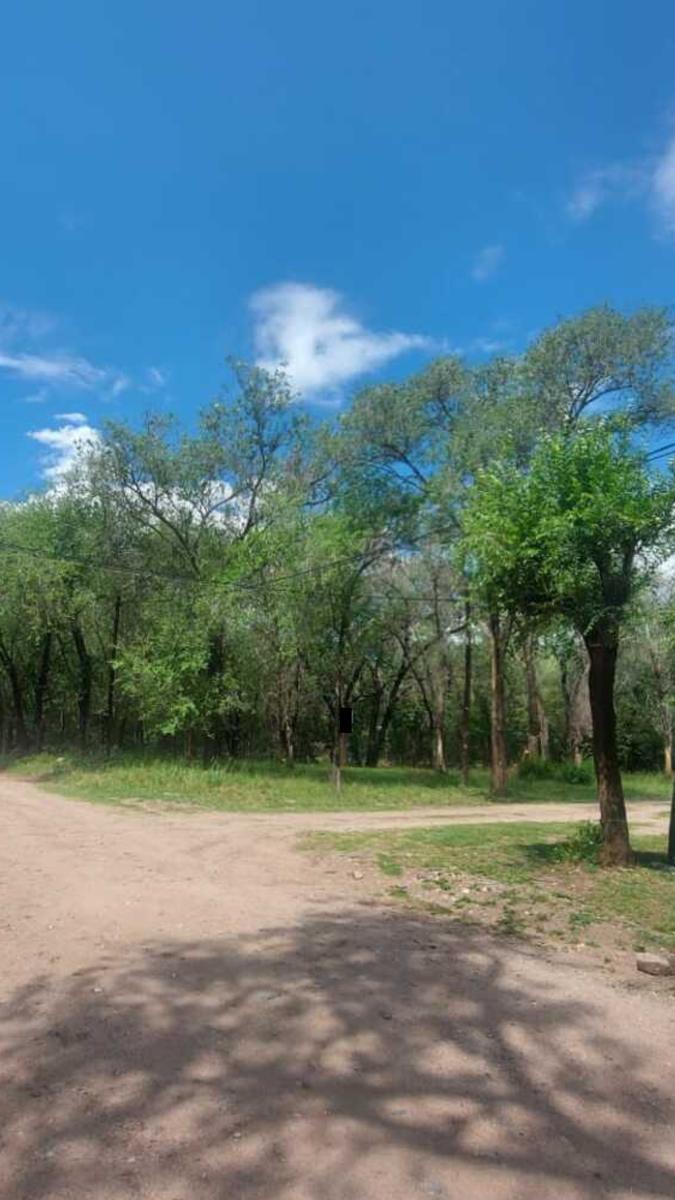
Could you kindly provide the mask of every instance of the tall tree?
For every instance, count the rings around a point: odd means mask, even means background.
[[[527,474],[510,465],[480,474],[466,519],[472,548],[482,581],[510,612],[532,618],[567,617],[584,639],[590,662],[589,682],[593,732],[593,745],[603,837],[603,861],[614,864],[629,862],[631,856],[617,746],[614,687],[619,636],[628,605],[650,573],[658,553],[665,554],[672,540],[675,488],[672,479],[650,475],[624,435],[618,437],[603,425],[545,438],[535,452]]]

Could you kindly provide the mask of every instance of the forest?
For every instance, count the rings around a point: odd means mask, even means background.
[[[562,321],[537,335],[523,354],[472,364],[447,355],[409,378],[365,387],[342,410],[317,418],[301,410],[286,374],[230,362],[231,383],[188,430],[165,414],[149,413],[140,429],[110,421],[68,474],[43,490],[0,507],[0,726],[4,755],[69,746],[111,755],[142,746],[208,763],[225,757],[349,763],[431,765],[440,773],[454,766],[466,782],[475,764],[489,764],[493,795],[504,794],[513,766],[535,773],[556,762],[572,777],[594,761],[607,862],[626,862],[630,855],[621,770],[671,769],[675,669],[674,498],[675,401],[671,319],[664,309],[644,308],[627,315],[603,306]],[[352,707],[355,725],[347,747],[339,736],[339,711]]]

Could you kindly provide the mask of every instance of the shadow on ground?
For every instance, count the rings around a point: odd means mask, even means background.
[[[317,1200],[505,1197],[534,1200],[612,1196],[673,1197],[674,1189],[672,1078],[658,1078],[658,1044],[650,1062],[612,1028],[612,1013],[548,982],[540,961],[474,931],[394,913],[351,912],[250,938],[187,944],[179,941],[147,946],[120,961],[112,952],[93,967],[59,982],[37,979],[3,1005],[0,1021],[0,1147],[2,1194],[17,1200],[142,1197],[163,1200],[308,1197]]]

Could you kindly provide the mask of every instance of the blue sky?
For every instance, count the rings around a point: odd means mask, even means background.
[[[408,372],[446,346],[475,357],[494,348],[518,350],[544,324],[602,300],[627,308],[646,302],[671,304],[675,272],[675,9],[669,0],[570,0],[556,5],[534,0],[343,1],[333,7],[306,0],[223,2],[25,0],[5,9],[0,53],[0,410],[4,497],[18,494],[60,468],[78,437],[110,416],[137,420],[148,407],[170,408],[189,421],[226,378],[225,354],[286,361],[305,402],[328,411],[371,378]]]

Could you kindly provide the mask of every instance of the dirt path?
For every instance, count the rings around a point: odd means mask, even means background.
[[[488,823],[539,822],[576,823],[587,820],[597,820],[598,812],[597,803],[505,803],[484,805],[422,806],[407,810],[360,811],[236,814],[220,814],[221,818],[231,822],[244,821],[247,828],[254,824],[262,826],[271,832],[291,831],[297,833],[325,830],[342,831],[361,831],[385,829],[400,829],[438,824],[464,823],[479,824]],[[664,833],[667,829],[669,811],[667,802],[646,800],[628,803],[630,824],[633,831],[647,833]]]
[[[3,1200],[329,1200],[553,1200],[675,1196],[675,1005],[670,998],[614,988],[598,976],[458,926],[372,906],[356,882],[346,895],[344,874],[331,875],[293,850],[296,833],[305,828],[359,828],[447,819],[437,808],[424,813],[260,816],[131,812],[67,801],[8,778],[0,779],[0,1194]],[[500,806],[509,819],[562,819],[558,806]],[[494,810],[479,809],[470,819],[495,819]],[[639,810],[655,822],[664,805]],[[452,819],[468,819],[465,810],[452,809]]]

